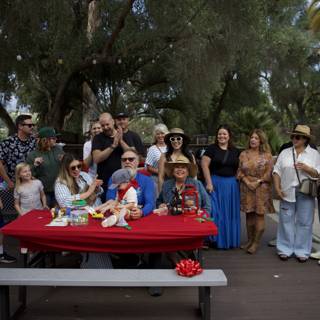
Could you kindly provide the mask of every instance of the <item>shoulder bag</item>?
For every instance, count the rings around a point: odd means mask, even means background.
[[[299,192],[312,197],[317,197],[318,195],[318,179],[315,179],[307,178],[301,181],[300,178],[298,171],[296,168],[296,163],[295,159],[294,148],[292,148],[292,150],[294,166],[299,183]]]

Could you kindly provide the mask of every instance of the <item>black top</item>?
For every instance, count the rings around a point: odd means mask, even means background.
[[[141,156],[145,156],[146,155],[146,151],[142,141],[139,135],[135,132],[129,130],[125,133],[123,133],[123,139],[126,144],[131,147],[134,147]]]
[[[103,185],[107,185],[110,177],[115,171],[121,168],[121,156],[123,153],[123,149],[118,145],[112,152],[108,158],[97,165],[97,170],[98,178],[103,180]],[[94,137],[92,143],[92,151],[97,150],[103,151],[104,150],[112,145],[114,139],[111,137],[106,135],[102,132]]]
[[[215,144],[208,145],[208,147],[204,154],[204,155],[209,157],[211,160],[210,167],[209,167],[211,175],[216,175],[224,177],[231,177],[236,175],[239,164],[239,156],[240,152],[237,148],[233,147],[227,150],[222,150],[219,146]],[[229,153],[226,155],[227,151]]]

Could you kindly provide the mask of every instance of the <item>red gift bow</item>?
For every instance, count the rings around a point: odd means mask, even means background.
[[[203,272],[203,270],[201,267],[199,262],[195,260],[187,259],[182,259],[178,264],[177,262],[176,267],[175,269],[180,276],[191,277],[199,274]]]

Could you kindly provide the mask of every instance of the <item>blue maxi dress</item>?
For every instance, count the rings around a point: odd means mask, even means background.
[[[231,148],[226,151],[222,149],[217,145],[214,144],[209,146],[204,155],[208,156],[211,160],[210,167],[211,177],[214,190],[210,195],[212,202],[212,217],[218,229],[218,235],[210,237],[210,241],[216,243],[217,248],[225,249],[234,248],[238,248],[240,245],[240,237],[241,233],[240,228],[240,195],[239,184],[236,178],[236,175],[239,163],[239,150],[235,148]]]

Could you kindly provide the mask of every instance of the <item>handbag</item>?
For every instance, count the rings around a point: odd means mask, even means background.
[[[298,191],[303,194],[308,195],[312,197],[317,197],[318,195],[318,179],[307,178],[301,181],[300,178],[298,171],[295,166],[296,162],[295,161],[294,148],[292,148],[293,157],[294,165],[296,173],[299,183],[299,187]]]

